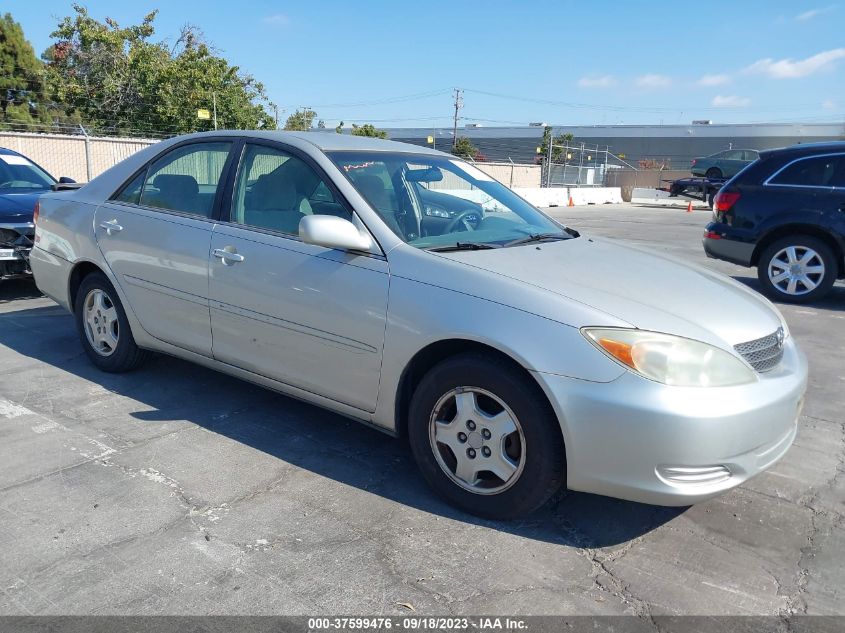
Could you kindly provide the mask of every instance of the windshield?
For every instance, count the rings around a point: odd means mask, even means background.
[[[424,249],[454,246],[466,247],[476,245],[495,247],[514,244],[530,236],[563,239],[571,237],[562,227],[498,182],[474,166],[459,159],[435,155],[386,152],[343,152],[329,152],[330,157],[395,234],[410,245]]]
[[[54,179],[42,169],[24,157],[17,154],[10,154],[0,153],[0,193],[12,193],[48,189],[55,183]]]

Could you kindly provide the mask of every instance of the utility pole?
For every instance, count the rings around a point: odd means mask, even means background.
[[[213,101],[213,121],[214,129],[216,130],[218,129],[217,112],[216,91],[212,93]]]
[[[278,105],[274,104],[273,105],[273,106],[275,114],[275,129],[278,130],[279,120],[279,110]]]
[[[459,111],[463,106],[463,101],[462,97],[463,91],[462,89],[454,88],[454,107],[453,134],[453,143],[452,148],[455,149],[457,141],[457,133],[458,115]]]

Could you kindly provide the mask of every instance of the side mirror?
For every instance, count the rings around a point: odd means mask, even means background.
[[[61,176],[63,177],[60,177],[58,182],[61,184],[67,184],[76,183],[76,181],[75,180],[71,178],[66,176]]]
[[[326,215],[307,215],[300,220],[299,229],[299,235],[303,242],[334,249],[358,251],[369,251],[372,245],[372,241],[369,235],[362,234],[354,224],[348,220],[339,217]]]

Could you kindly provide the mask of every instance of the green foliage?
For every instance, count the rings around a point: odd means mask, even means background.
[[[472,144],[469,138],[465,137],[458,137],[451,151],[452,154],[461,157],[474,159],[478,152],[477,148]]]
[[[215,98],[218,128],[249,129],[274,127],[274,120],[265,107],[271,105],[261,83],[215,54],[198,29],[187,25],[171,50],[162,42],[152,41],[156,11],[149,13],[139,25],[122,27],[114,20],[107,17],[103,23],[90,16],[84,7],[73,4],[74,15],[63,18],[51,36],[57,40],[43,55],[47,70],[47,83],[53,100],[65,105],[69,112],[99,131],[118,133],[174,134],[213,129],[214,121],[197,119],[197,109],[213,110]]]
[[[336,133],[341,134],[343,130],[344,123],[343,121],[339,121],[341,122],[335,127],[335,131]]]
[[[553,162],[564,162],[565,156],[564,152],[565,146],[573,146],[574,135],[570,133],[563,133],[556,136],[552,139],[552,126],[545,126],[544,131],[543,138],[539,146],[540,150],[539,155],[544,161],[548,154],[550,139],[552,143],[552,158]]]
[[[15,22],[10,14],[6,13],[0,20],[0,126],[17,123],[28,124],[48,124],[51,120],[44,92],[43,65],[36,56],[31,45],[26,39],[19,23]]]
[[[314,119],[317,117],[317,113],[307,107],[303,109],[298,109],[287,118],[284,128],[284,130],[295,131],[306,131],[311,129]]]
[[[360,126],[353,124],[352,127],[352,135],[378,138],[383,139],[387,139],[388,135],[387,131],[379,129],[371,124],[364,124]]]

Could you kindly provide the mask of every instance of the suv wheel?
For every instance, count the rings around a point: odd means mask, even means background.
[[[780,238],[771,244],[762,252],[758,264],[758,277],[765,294],[774,299],[791,303],[805,303],[821,298],[830,291],[837,276],[837,263],[832,250],[826,243],[815,237],[803,235]]]
[[[129,371],[139,366],[147,357],[149,353],[139,348],[134,341],[126,316],[116,292],[107,278],[101,273],[91,273],[83,279],[76,296],[75,313],[78,333],[85,352],[94,365],[106,372],[119,373]]]
[[[411,402],[408,431],[412,451],[423,476],[434,489],[454,505],[473,514],[489,518],[504,519],[526,514],[540,507],[565,482],[565,455],[560,426],[544,395],[537,385],[515,367],[493,356],[469,353],[443,361],[428,372],[417,387]]]

